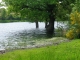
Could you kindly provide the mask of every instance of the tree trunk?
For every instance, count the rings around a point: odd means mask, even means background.
[[[55,9],[56,5],[54,4],[50,5],[47,5],[48,9],[47,10],[49,14],[49,24],[47,28],[46,27],[47,32],[47,36],[50,37],[51,37],[55,36],[54,29],[55,16]]]
[[[47,31],[47,36],[50,37],[55,36],[54,29],[54,24],[55,20],[54,15],[52,18],[50,15],[50,19],[49,24],[46,29]]]
[[[37,19],[35,23],[36,23],[36,28],[39,28],[39,25]]]
[[[48,22],[46,18],[45,27],[46,29],[48,26]]]

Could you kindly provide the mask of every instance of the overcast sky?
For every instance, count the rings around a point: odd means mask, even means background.
[[[2,0],[0,0],[1,3]]]
[[[4,9],[8,8],[5,6],[0,6],[0,8],[6,8]],[[1,4],[6,4],[4,2]],[[1,0],[0,0],[1,3],[3,1]]]

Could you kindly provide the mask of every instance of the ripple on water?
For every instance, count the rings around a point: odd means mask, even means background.
[[[35,23],[23,22],[16,22],[14,23],[0,23],[0,43],[1,47],[6,47],[4,48],[8,47],[9,47],[9,48],[13,46],[14,47],[15,45],[15,47],[19,45],[21,45],[19,46],[23,45],[24,42],[26,42],[25,45],[27,43],[26,40],[29,41],[27,40],[31,40],[31,37],[32,39],[34,35],[37,34],[36,32],[40,33],[39,32],[38,28],[36,31],[35,27]],[[41,24],[40,29],[43,29],[44,27],[44,23],[38,23]],[[40,32],[42,32],[41,30]]]

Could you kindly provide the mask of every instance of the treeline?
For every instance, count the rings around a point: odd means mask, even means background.
[[[8,12],[7,9],[3,8],[0,8],[0,22],[13,21],[20,21],[28,19],[27,18],[23,18],[19,15],[21,14],[16,14],[12,12]]]

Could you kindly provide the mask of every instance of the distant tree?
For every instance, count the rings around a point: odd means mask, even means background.
[[[6,16],[6,9],[5,8],[1,8],[0,11],[0,18],[1,20],[5,20]]]

